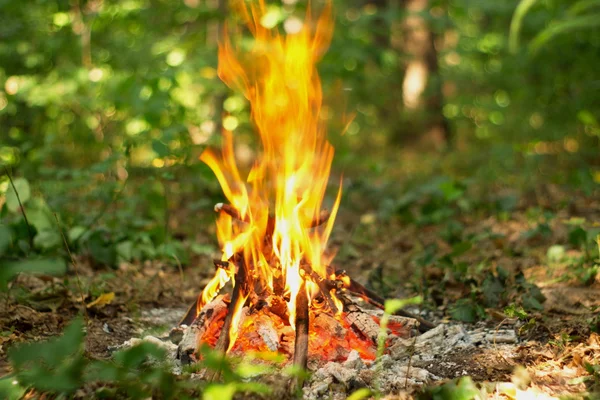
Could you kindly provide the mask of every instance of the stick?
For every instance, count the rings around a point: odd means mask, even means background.
[[[385,299],[362,285],[351,278],[343,271],[336,271],[336,275],[344,283],[344,287],[349,291],[360,296],[366,301],[374,306],[383,310],[384,309]],[[419,323],[418,330],[422,333],[426,332],[436,327],[436,325],[426,320],[419,316],[404,310],[400,310],[394,314],[396,315],[416,319]]]
[[[217,341],[214,348],[217,352],[221,352],[224,358],[227,350],[230,344],[230,335],[231,325],[235,308],[241,296],[246,292],[249,285],[248,278],[246,272],[246,268],[242,257],[236,257],[241,264],[238,268],[238,270],[235,275],[235,283],[232,294],[231,301],[228,307],[227,314]],[[221,372],[220,370],[208,372],[206,378],[210,381],[214,381],[220,378]]]
[[[293,364],[303,370],[307,369],[308,351],[309,327],[309,314],[308,297],[306,292],[305,283],[303,282],[300,288],[296,301],[296,308],[295,329],[296,331],[295,342]],[[302,372],[292,381],[290,389],[294,392],[302,388],[304,382],[304,378]]]
[[[214,208],[216,213],[223,212],[229,215],[233,218],[242,222],[250,223],[249,215],[242,216],[240,212],[236,208],[229,204],[221,203],[217,203]],[[322,210],[317,218],[312,221],[306,225],[306,228],[314,228],[319,226],[325,223],[330,219],[331,213],[327,210]],[[274,223],[274,219],[269,216],[269,222]]]
[[[233,218],[240,221],[244,222],[249,223],[250,221],[247,215],[243,218],[242,217],[238,210],[233,207],[232,205],[221,203],[217,203],[214,208],[215,212],[219,213],[220,212],[224,212],[229,215]]]
[[[26,224],[28,230],[30,246],[30,249],[33,249],[34,245],[34,235],[30,225],[26,214],[25,209],[22,203],[18,192],[7,167],[4,167],[5,171],[9,179],[11,185],[14,191]]]
[[[338,308],[333,300],[329,291],[333,289],[327,280],[323,279],[313,270],[312,270],[311,266],[305,263],[301,263],[300,267],[303,272],[319,287],[321,293],[327,302],[332,312],[335,314],[338,312]]]
[[[54,212],[54,216],[57,223],[57,226],[62,237],[66,249],[69,255],[75,271],[77,285],[80,292],[81,300],[81,304],[83,311],[83,315],[87,326],[89,322],[89,318],[87,312],[87,308],[85,304],[85,297],[80,278],[78,268],[78,264],[75,259],[69,248],[68,242],[61,227],[57,214]]]
[[[308,228],[314,228],[326,223],[329,219],[331,215],[330,211],[326,210],[321,210],[319,216],[315,219],[311,221],[311,222],[308,226]]]

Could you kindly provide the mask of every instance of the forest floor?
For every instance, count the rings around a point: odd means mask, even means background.
[[[359,281],[388,297],[405,297],[421,294],[426,299],[421,307],[422,315],[436,323],[461,324],[468,328],[514,329],[518,339],[510,353],[502,353],[492,345],[446,354],[430,371],[443,380],[433,384],[438,387],[449,380],[468,375],[479,385],[488,382],[512,383],[513,397],[515,388],[543,393],[548,396],[600,394],[600,271],[595,240],[600,222],[600,201],[577,191],[568,191],[549,184],[523,194],[500,189],[473,197],[474,186],[443,178],[398,194],[391,187],[377,188],[350,185],[331,240],[331,246],[337,253],[334,263]],[[110,359],[111,350],[129,339],[167,330],[176,323],[187,306],[193,303],[213,272],[211,259],[219,256],[215,245],[212,252],[194,256],[188,265],[174,267],[161,262],[122,263],[115,269],[96,267],[86,254],[75,255],[75,262],[68,279],[21,275],[13,283],[5,299],[0,302],[0,370],[3,375],[12,371],[6,353],[14,344],[44,340],[61,333],[71,320],[83,311],[87,328],[85,355],[92,359]],[[208,224],[197,229],[197,235],[183,240],[214,244],[214,226]],[[186,212],[182,211],[172,216],[173,227],[186,222]],[[152,313],[157,310],[173,310],[157,323]],[[85,397],[89,392],[78,392]]]

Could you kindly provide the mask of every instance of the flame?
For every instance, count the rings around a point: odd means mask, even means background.
[[[284,294],[287,302],[290,325],[294,327],[296,299],[305,277],[300,271],[306,266],[323,279],[328,275],[324,253],[341,199],[341,184],[328,221],[317,229],[310,229],[310,222],[319,219],[328,182],[334,150],[326,138],[325,130],[320,118],[322,99],[321,83],[315,66],[329,45],[333,28],[330,3],[326,5],[319,18],[314,22],[309,10],[301,30],[293,34],[283,35],[275,29],[267,29],[260,23],[266,13],[265,0],[244,1],[234,1],[233,8],[243,19],[254,38],[253,47],[247,52],[235,46],[227,33],[219,47],[218,75],[228,86],[243,93],[251,105],[251,115],[261,142],[261,153],[244,180],[235,159],[233,133],[228,131],[223,131],[223,145],[220,153],[207,148],[200,157],[214,172],[228,201],[238,211],[241,223],[222,211],[217,221],[218,237],[223,250],[223,261],[229,260],[234,254],[240,254],[255,284],[272,291],[276,280],[284,282]],[[205,289],[198,303],[213,298],[231,276],[231,272],[220,271]],[[248,293],[235,305],[235,315],[238,320]],[[311,297],[319,290],[313,283],[307,281],[306,290]],[[232,323],[231,337],[235,342],[238,326]]]

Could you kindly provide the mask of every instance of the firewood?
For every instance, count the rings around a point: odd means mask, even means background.
[[[223,212],[229,215],[233,218],[241,222],[250,223],[250,219],[248,215],[242,216],[240,212],[233,206],[229,204],[222,203],[218,203],[213,207],[216,213]],[[312,220],[306,224],[306,228],[314,228],[324,224],[330,219],[331,213],[327,210],[322,210],[317,218]],[[268,218],[268,224],[274,224],[275,220],[271,217]],[[272,234],[272,229],[267,228],[267,232],[271,232]]]
[[[183,364],[188,364],[197,360],[196,355],[201,340],[208,326],[215,323],[224,316],[228,306],[227,302],[229,295],[220,295],[204,307],[201,312],[186,331],[178,347],[178,356]]]
[[[279,335],[277,329],[274,324],[271,318],[268,315],[262,314],[255,317],[254,324],[258,327],[257,330],[258,333],[269,350],[273,351],[277,351],[280,346]]]
[[[343,282],[345,288],[349,291],[359,296],[372,305],[382,310],[384,309],[385,299],[357,282],[346,274],[345,271],[335,271],[339,281]],[[423,333],[435,328],[435,325],[419,316],[404,310],[400,310],[395,313],[396,315],[414,319],[419,322],[418,330]]]
[[[337,319],[328,313],[320,312],[312,319],[312,325],[313,329],[319,329],[325,332],[327,332],[336,337],[343,338],[346,334],[346,330],[340,323]]]
[[[296,308],[295,325],[296,335],[295,340],[293,364],[301,369],[306,370],[308,357],[309,321],[309,307],[305,284],[303,282],[299,290],[296,300]],[[292,392],[295,392],[303,387],[304,378],[301,374],[292,380],[290,388]]]
[[[238,301],[248,292],[251,277],[247,272],[243,257],[236,254],[235,261],[238,266],[234,281],[235,283],[232,294],[231,301],[228,307],[226,316],[220,333],[217,342],[214,347],[214,350],[223,354],[223,357],[230,346],[230,335],[231,325],[235,309],[238,305]],[[206,376],[209,381],[213,381],[219,379],[221,371],[211,371],[206,374]]]
[[[377,340],[380,329],[379,324],[377,324],[369,314],[359,310],[357,311],[351,311],[344,314],[344,317],[346,320],[356,332],[371,340],[375,345],[377,342]]]

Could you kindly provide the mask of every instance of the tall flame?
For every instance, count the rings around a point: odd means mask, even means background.
[[[341,187],[327,221],[320,229],[310,229],[310,221],[319,220],[323,200],[326,191],[334,149],[327,140],[325,130],[320,118],[322,99],[321,83],[315,66],[329,45],[333,27],[330,4],[326,5],[319,18],[313,21],[309,10],[302,28],[296,34],[282,35],[275,29],[267,29],[261,23],[267,11],[263,0],[254,0],[247,6],[243,0],[234,3],[234,8],[243,19],[254,38],[253,46],[247,53],[235,46],[227,35],[219,47],[219,77],[231,88],[241,91],[250,102],[252,117],[262,144],[261,153],[244,181],[235,161],[232,132],[223,131],[223,144],[220,154],[208,148],[200,157],[215,173],[226,197],[246,223],[237,222],[222,212],[217,222],[219,240],[224,252],[222,260],[227,261],[233,254],[242,254],[245,265],[256,284],[273,292],[275,279],[285,283],[284,293],[288,301],[289,318],[292,326],[295,318],[295,301],[303,279],[301,269],[308,265],[321,279],[327,276],[323,252],[331,232],[341,197]],[[206,304],[231,277],[232,271],[218,273],[202,294],[201,303]],[[314,284],[307,282],[308,295],[315,292]],[[235,340],[236,331],[231,336]]]

